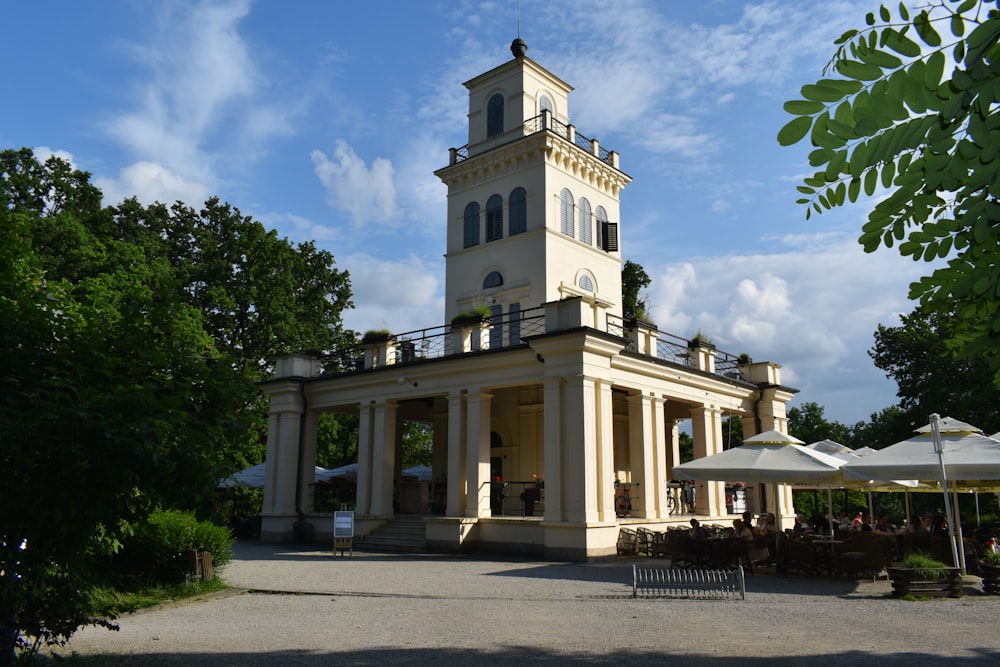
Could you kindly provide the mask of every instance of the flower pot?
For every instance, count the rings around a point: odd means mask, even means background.
[[[962,597],[963,593],[962,584],[962,576],[960,568],[939,568],[931,570],[920,568],[901,568],[890,567],[886,570],[892,583],[894,596],[912,595],[926,597]]]
[[[1000,565],[993,565],[980,560],[980,571],[983,581],[983,594],[1000,594]]]

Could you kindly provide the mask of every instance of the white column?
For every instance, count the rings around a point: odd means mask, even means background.
[[[640,394],[628,395],[630,476],[628,481],[637,486],[631,490],[632,504],[632,515],[639,517],[655,517],[655,488],[653,452],[653,423],[652,396]]]
[[[448,396],[448,418],[447,480],[447,504],[446,515],[452,517],[464,516],[466,502],[466,477],[465,416],[464,395],[456,391]]]
[[[466,516],[475,517],[489,517],[491,513],[490,504],[490,423],[492,394],[486,393],[470,392],[467,396],[467,491]]]
[[[543,399],[543,416],[544,454],[546,481],[545,521],[564,521],[563,496],[563,486],[564,482],[561,417],[562,402],[561,398],[562,378],[548,378],[544,380]]]
[[[388,517],[394,514],[392,503],[393,495],[393,477],[395,446],[396,414],[397,405],[393,402],[376,402],[374,410],[374,421],[372,481],[372,515],[380,517]]]
[[[665,400],[659,397],[652,397],[650,409],[652,410],[652,431],[653,443],[652,447],[653,461],[653,483],[655,487],[656,497],[655,516],[659,518],[667,518],[669,514],[669,508],[667,504],[666,485],[670,478],[670,469],[668,461],[666,427],[664,413]]]
[[[722,451],[722,429],[721,410],[709,405],[705,405],[691,409],[692,421],[692,434],[694,446],[694,455],[696,459]],[[696,505],[696,513],[701,515],[718,516],[725,510],[724,482],[712,482],[697,482],[696,487],[697,496]]]
[[[598,462],[596,478],[596,495],[598,503],[598,516],[601,521],[615,521],[614,504],[614,481],[616,474],[614,467],[614,430],[613,393],[610,383],[604,382],[598,382],[596,386],[598,449]]]
[[[355,511],[358,516],[367,516],[371,514],[373,453],[373,427],[374,411],[370,403],[362,403],[359,408],[358,453],[357,493]]]
[[[595,381],[588,376],[567,377],[563,389],[565,403],[563,413],[563,428],[561,445],[564,457],[565,483],[565,520],[575,523],[598,522],[597,457]]]
[[[303,446],[300,459],[298,463],[298,472],[301,482],[299,486],[299,506],[304,513],[311,513],[314,509],[314,483],[316,459],[316,442],[318,426],[318,415],[314,412],[307,412],[304,418],[304,427]]]

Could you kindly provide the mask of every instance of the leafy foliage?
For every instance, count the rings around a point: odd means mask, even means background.
[[[642,266],[628,259],[623,266],[622,275],[623,301],[623,316],[628,319],[648,317],[646,299],[642,291],[650,285],[651,279]]]
[[[932,310],[954,313],[969,325],[946,341],[949,349],[958,354],[987,361],[1000,385],[1000,358],[991,350],[1000,330],[1000,210],[996,197],[1000,186],[1000,116],[997,105],[1000,95],[1000,18],[996,3],[976,0],[935,0],[914,14],[901,2],[895,19],[887,6],[867,15],[864,28],[846,31],[836,42],[839,48],[824,73],[830,77],[802,87],[802,99],[789,101],[784,108],[795,117],[777,133],[780,145],[792,145],[807,138],[814,147],[808,162],[818,170],[798,187],[807,216],[886,191],[871,211],[859,240],[867,252],[897,244],[900,254],[924,261],[947,260],[946,264],[911,285],[909,296]]]
[[[55,158],[39,163],[29,149],[0,151],[0,359],[0,470],[0,661],[68,638],[81,624],[95,622],[85,593],[96,563],[119,550],[129,528],[158,506],[209,510],[215,502],[215,480],[262,457],[267,409],[255,386],[267,370],[267,360],[278,352],[308,348],[330,349],[354,343],[352,334],[341,329],[339,314],[350,298],[348,274],[334,270],[332,256],[305,243],[296,248],[228,206],[211,199],[200,213],[182,205],[143,207],[132,199],[117,207],[101,207],[101,192],[88,182],[90,176]]]
[[[188,559],[190,551],[207,551],[212,553],[214,568],[220,569],[232,560],[234,539],[227,527],[219,526],[207,521],[199,521],[192,512],[173,510],[156,511],[138,523],[130,536],[123,541],[123,548],[114,561],[122,570],[158,581],[182,581],[189,570]]]
[[[964,331],[969,324],[955,315],[936,312],[922,307],[902,317],[900,327],[879,326],[875,334],[875,345],[869,353],[877,366],[897,383],[900,407],[909,417],[908,422],[921,426],[933,412],[956,417],[981,428],[988,434],[1000,430],[1000,419],[995,408],[1000,401],[1000,391],[993,383],[993,374],[986,364],[954,358],[947,350],[946,341]]]

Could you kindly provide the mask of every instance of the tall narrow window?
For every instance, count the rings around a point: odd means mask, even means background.
[[[503,238],[503,201],[501,195],[495,194],[488,199],[486,206],[486,242],[494,241]]]
[[[498,93],[490,98],[487,105],[487,138],[504,132],[504,99],[502,95]]]
[[[521,343],[521,308],[519,302],[510,304],[508,313],[509,333],[509,346],[517,345]]]
[[[561,190],[560,223],[560,228],[561,232],[571,237],[574,237],[574,217],[575,207],[573,195],[568,189]]]
[[[554,113],[554,111],[551,100],[548,96],[543,94],[539,99],[539,114],[543,110],[547,110],[551,113]]]
[[[470,202],[465,209],[464,218],[464,247],[468,248],[479,244],[479,217],[480,209],[477,202]]]
[[[512,235],[527,232],[526,207],[526,192],[524,188],[518,187],[513,190],[510,194],[509,201],[509,235],[514,236]]]
[[[589,245],[592,244],[592,233],[591,206],[589,202],[586,198],[581,198],[579,204],[579,222],[578,224],[580,240]]]
[[[608,221],[608,217],[606,211],[603,206],[598,206],[595,213],[596,223],[596,244],[598,248],[604,249],[604,230]]]
[[[503,318],[502,309],[502,305],[497,304],[490,306],[490,323],[491,327],[489,333],[489,337],[490,349],[497,349],[503,346],[503,331],[502,322]]]

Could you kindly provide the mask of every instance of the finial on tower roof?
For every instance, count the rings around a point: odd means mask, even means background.
[[[515,58],[523,58],[525,55],[528,48],[527,43],[518,36],[511,44],[510,48],[512,53]]]

